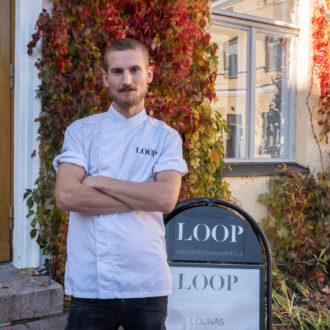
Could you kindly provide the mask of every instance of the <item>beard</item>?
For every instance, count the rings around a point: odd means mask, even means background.
[[[114,92],[112,92],[110,88],[108,89],[109,95],[113,102],[123,108],[127,108],[140,104],[145,98],[148,92],[148,85],[147,85],[138,93],[136,93],[136,88],[132,87],[123,88],[118,91]],[[133,91],[130,94],[129,91]]]

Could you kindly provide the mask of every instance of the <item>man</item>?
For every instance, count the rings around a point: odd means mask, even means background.
[[[178,133],[164,123],[146,115],[144,108],[144,100],[153,77],[146,48],[137,41],[130,39],[122,39],[114,42],[105,53],[105,69],[103,80],[113,102],[108,112],[91,116],[76,121],[69,126],[65,134],[62,153],[54,159],[54,166],[57,172],[55,193],[57,205],[60,209],[70,211],[68,238],[68,255],[65,277],[65,290],[67,295],[72,295],[72,299],[67,329],[117,329],[120,324],[127,330],[150,330],[165,329],[165,321],[167,310],[167,296],[171,291],[171,281],[166,254],[162,213],[169,213],[176,204],[181,184],[181,177],[188,170],[182,156],[182,142]]]

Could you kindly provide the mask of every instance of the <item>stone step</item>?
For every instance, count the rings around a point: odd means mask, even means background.
[[[0,328],[5,325],[10,328],[9,324],[14,324],[19,321],[40,318],[62,313],[63,311],[63,289],[61,285],[52,280],[48,281],[48,276],[34,276],[30,273],[25,273],[15,268],[11,265],[0,265]]]
[[[11,324],[0,326],[0,330],[65,330],[65,328],[67,324],[67,314],[65,313],[61,313],[63,314],[53,315],[49,317],[45,317],[41,319],[26,321],[20,321],[19,323]]]

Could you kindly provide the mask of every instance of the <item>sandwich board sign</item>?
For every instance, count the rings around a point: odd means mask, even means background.
[[[173,212],[165,217],[166,229],[166,241],[167,251],[172,278],[173,291],[169,297],[168,314],[166,324],[167,330],[202,330],[223,329],[228,330],[265,329],[265,286],[267,282],[267,301],[271,301],[270,255],[267,242],[257,223],[242,210],[229,203],[213,199],[195,199],[179,203]],[[271,330],[271,308],[267,305],[267,328]],[[265,277],[267,266],[267,281]]]

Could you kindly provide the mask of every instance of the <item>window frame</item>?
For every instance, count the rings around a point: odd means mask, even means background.
[[[239,159],[237,158],[224,158],[225,163],[240,164],[258,164],[291,163],[295,161],[295,126],[296,118],[295,114],[296,76],[296,71],[293,51],[296,47],[296,40],[299,34],[299,29],[296,25],[280,21],[276,21],[264,18],[226,11],[216,9],[212,9],[211,16],[211,25],[220,26],[247,31],[247,89],[246,102],[247,106],[246,113],[246,158]],[[286,69],[288,84],[287,95],[285,96],[288,101],[286,107],[288,114],[288,133],[287,158],[254,158],[254,151],[255,143],[254,134],[255,112],[256,70],[256,65],[255,61],[256,55],[256,37],[257,33],[265,34],[271,36],[282,38],[292,38],[290,44],[290,48],[287,53],[289,66]]]

